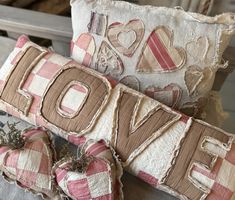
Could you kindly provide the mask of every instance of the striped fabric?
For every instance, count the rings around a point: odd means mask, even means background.
[[[140,72],[155,72],[174,71],[182,67],[185,62],[185,55],[184,51],[178,48],[172,47],[173,43],[172,32],[166,28],[164,27],[159,27],[153,31],[150,35],[142,51],[142,55],[139,62],[137,66],[137,70]]]

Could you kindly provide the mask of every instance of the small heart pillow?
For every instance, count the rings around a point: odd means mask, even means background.
[[[16,130],[14,126],[10,125],[9,127],[11,131],[8,137],[8,144],[3,142],[3,141],[7,134],[2,129],[1,132],[0,159],[0,169],[4,177],[7,181],[14,182],[21,187],[34,193],[39,194],[44,198],[53,199],[58,199],[60,198],[55,187],[52,175],[52,168],[54,160],[54,148],[52,147],[52,143],[48,134],[43,128],[34,128],[26,130],[20,135],[20,131]],[[11,145],[14,143],[15,145]]]
[[[123,197],[121,189],[122,185],[120,180],[122,173],[122,169],[120,164],[117,158],[115,157],[114,152],[111,148],[107,147],[104,141],[95,142],[93,141],[89,141],[83,146],[84,151],[81,157],[76,160],[72,158],[68,159],[64,159],[56,163],[53,169],[56,181],[63,192],[68,196],[74,200],[116,200],[123,199]]]

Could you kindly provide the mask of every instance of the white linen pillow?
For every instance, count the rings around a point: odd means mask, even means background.
[[[102,0],[84,1],[86,0],[71,0],[72,12],[72,20],[74,33],[71,48],[71,56],[78,62],[111,76],[117,80],[158,100],[167,105],[180,110],[189,115],[196,115],[201,112],[207,101],[207,96],[212,87],[217,70],[227,65],[221,65],[221,57],[231,38],[234,33],[235,22],[233,14],[225,14],[214,17],[209,17],[199,14],[186,12],[181,10],[161,7],[145,6],[141,6],[122,1]]]

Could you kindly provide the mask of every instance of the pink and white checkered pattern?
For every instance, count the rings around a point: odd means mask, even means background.
[[[66,166],[70,164],[70,162],[64,163],[58,166],[59,167],[55,170],[56,178],[57,182],[61,188],[67,195],[73,199],[78,200],[90,200],[88,199],[97,200],[109,200],[113,199],[112,196],[112,188],[111,169],[109,163],[99,158],[95,158],[89,165],[87,171],[83,174],[70,171],[67,171]]]
[[[50,140],[48,135],[43,129],[39,128],[35,128],[22,133],[26,139],[26,141],[23,149],[10,150],[8,147],[0,147],[0,168],[7,177],[14,181],[18,181],[21,186],[33,190],[37,193],[41,193],[48,197],[52,197],[56,194],[53,192],[55,192],[52,180],[51,172],[53,164],[53,151],[51,148]]]
[[[42,101],[42,97],[48,86],[53,77],[60,71],[63,66],[67,64],[72,63],[71,59],[65,58],[57,54],[48,51],[48,54],[42,58],[39,62],[33,69],[26,80],[21,89],[31,95],[33,98],[32,104],[27,119],[13,108],[7,105],[1,107],[0,109],[6,111],[8,113],[37,125],[48,127],[48,124],[39,116],[37,112]],[[84,85],[77,83],[69,88],[63,98],[61,102],[60,109],[66,114],[70,115],[76,112],[83,103],[84,99],[86,98],[89,91]],[[24,53],[25,49],[29,46],[36,46],[25,36],[21,36],[17,42],[16,47],[8,60],[0,70],[0,93],[7,79],[6,75],[10,72],[20,59]]]
[[[91,66],[92,58],[95,52],[95,48],[96,48],[94,39],[91,34],[87,33],[83,33],[78,37],[76,41],[71,41],[71,51],[72,55],[76,57],[78,62],[83,65],[87,67]]]
[[[122,199],[121,187],[120,178],[123,172],[119,170],[119,165],[118,161],[110,157],[110,154],[112,157],[112,152],[110,148],[107,147],[104,141],[95,142],[93,141],[88,141],[84,147],[85,154],[94,158],[89,165],[85,173],[78,173],[73,171],[69,171],[68,167],[71,163],[71,161],[60,162],[56,164],[54,171],[57,183],[66,194],[70,197],[75,200],[86,200],[90,199],[95,200],[101,200]]]
[[[83,103],[89,93],[89,89],[84,86],[78,83],[76,85],[76,83],[72,85],[71,86],[67,91],[65,95],[62,100],[60,108],[63,112],[70,114],[74,114],[80,107]],[[73,99],[73,101],[70,100]]]
[[[225,158],[219,158],[216,163],[211,173],[199,167],[194,167],[193,172],[194,176],[196,177],[200,177],[200,179],[210,190],[211,188],[211,192],[206,199],[209,200],[228,200],[235,199],[235,144],[233,144],[231,150],[223,157]]]

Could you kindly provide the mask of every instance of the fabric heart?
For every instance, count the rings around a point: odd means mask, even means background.
[[[78,58],[77,61],[81,64],[87,67],[90,67],[94,53],[95,53],[96,46],[95,41],[92,35],[88,33],[83,33],[78,37],[76,41],[72,41],[71,44],[71,48],[72,56]]]
[[[120,164],[114,154],[114,151],[107,147],[104,141],[96,142],[92,141],[88,141],[84,146],[84,154],[77,160],[72,159],[62,160],[57,163],[56,164],[53,169],[55,176],[57,182],[62,191],[68,196],[74,200],[95,200],[97,199],[102,200],[106,200],[123,199],[123,197],[121,189],[122,185],[120,181],[120,178],[122,174],[122,169]]]
[[[189,55],[195,59],[196,61],[200,61],[205,59],[209,48],[209,42],[207,37],[199,37],[196,41],[192,41],[186,44],[186,48],[188,55]]]
[[[123,72],[124,69],[122,61],[120,58],[105,41],[103,41],[99,50],[97,57],[96,66],[95,66],[98,71],[105,74],[106,75],[110,75],[116,77],[116,76],[120,76]]]
[[[163,88],[152,86],[148,87],[145,91],[145,94],[167,105],[171,107],[176,108],[182,96],[182,89],[176,84],[171,84]]]
[[[212,87],[206,83],[211,79],[213,75],[213,71],[208,67],[204,69],[201,69],[200,67],[193,65],[195,66],[190,66],[186,72],[185,73],[185,84],[186,84],[189,95],[191,95],[195,93],[196,92],[200,94],[204,94],[207,89],[207,87]]]
[[[136,70],[138,72],[170,72],[175,71],[183,67],[185,63],[186,59],[186,54],[184,49],[182,48],[177,48],[173,46],[173,32],[163,26],[160,26],[155,29],[150,35],[147,41],[142,50],[142,55],[141,53],[140,59],[137,65]]]
[[[111,24],[108,29],[108,39],[110,42],[115,48],[118,51],[124,55],[128,57],[132,57],[132,56],[135,52],[143,38],[145,30],[144,29],[144,25],[142,21],[140,20],[135,19],[130,21],[126,24],[122,24],[118,22]]]
[[[189,102],[184,104],[180,109],[180,111],[186,113],[187,115],[192,116],[196,118],[200,118],[202,117],[201,115],[203,111],[205,106],[207,105],[208,99],[203,97],[202,97],[197,100],[198,101],[193,102]]]
[[[127,76],[123,77],[120,81],[120,83],[121,83],[137,91],[141,90],[140,89],[140,81],[134,76]]]
[[[17,149],[13,150],[6,146],[0,146],[0,168],[3,173],[4,177],[9,180],[15,182],[22,187],[30,190],[34,193],[41,194],[43,197],[52,199],[58,197],[54,184],[53,179],[51,173],[52,168],[54,159],[53,155],[54,151],[51,140],[50,140],[49,136],[45,130],[41,128],[35,128],[28,130],[24,131],[22,135],[25,139],[25,143],[22,149]]]
[[[118,35],[118,39],[121,45],[127,49],[129,49],[133,44],[136,40],[136,33],[132,30],[128,31],[124,31],[119,33]]]

